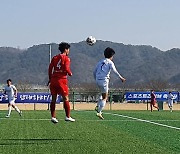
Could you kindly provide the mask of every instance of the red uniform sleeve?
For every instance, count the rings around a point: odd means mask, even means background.
[[[67,57],[65,63],[65,70],[66,70],[68,75],[71,76],[72,76],[72,73],[70,67],[70,59],[71,58]]]
[[[48,72],[49,78],[49,82],[50,80],[52,75],[52,71],[54,66],[53,67],[53,63],[54,57],[51,61],[51,64],[50,62]]]

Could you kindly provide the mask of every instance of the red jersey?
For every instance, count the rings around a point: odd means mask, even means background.
[[[70,69],[70,58],[64,54],[59,54],[53,57],[49,66],[49,72],[48,70],[49,75],[49,79],[50,81],[52,77],[53,78],[66,79],[67,77],[67,75],[72,76],[72,73]]]
[[[155,102],[156,101],[156,97],[154,93],[151,93],[151,102]]]

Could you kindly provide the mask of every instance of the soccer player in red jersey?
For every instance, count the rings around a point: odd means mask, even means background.
[[[151,90],[151,103],[150,101],[151,113],[153,111],[152,107],[158,108],[157,109],[159,112],[159,107],[157,105],[156,97],[154,93],[154,90]]]
[[[63,99],[63,103],[66,115],[65,121],[69,121],[73,122],[76,120],[70,117],[70,111],[69,96],[68,84],[67,75],[72,76],[72,73],[70,67],[70,58],[68,57],[70,50],[70,46],[69,44],[65,42],[61,42],[59,45],[59,49],[61,53],[53,57],[49,66],[49,70],[48,71],[49,77],[50,89],[52,97],[52,100],[50,105],[51,115],[51,121],[54,123],[58,123],[58,120],[56,119],[55,108],[57,95],[59,94],[61,95]]]

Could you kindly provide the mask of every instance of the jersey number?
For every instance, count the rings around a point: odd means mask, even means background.
[[[57,64],[56,67],[58,67],[60,70],[61,66],[61,59],[60,59]]]
[[[103,66],[105,65],[104,61],[101,66],[101,70],[103,70]]]

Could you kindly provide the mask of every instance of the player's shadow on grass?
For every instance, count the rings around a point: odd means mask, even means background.
[[[65,141],[72,141],[75,139],[65,139],[61,138],[63,139],[1,139],[0,144],[0,146],[4,146],[8,145],[6,146],[11,145],[9,146],[14,145],[19,145],[34,144],[54,144]]]

